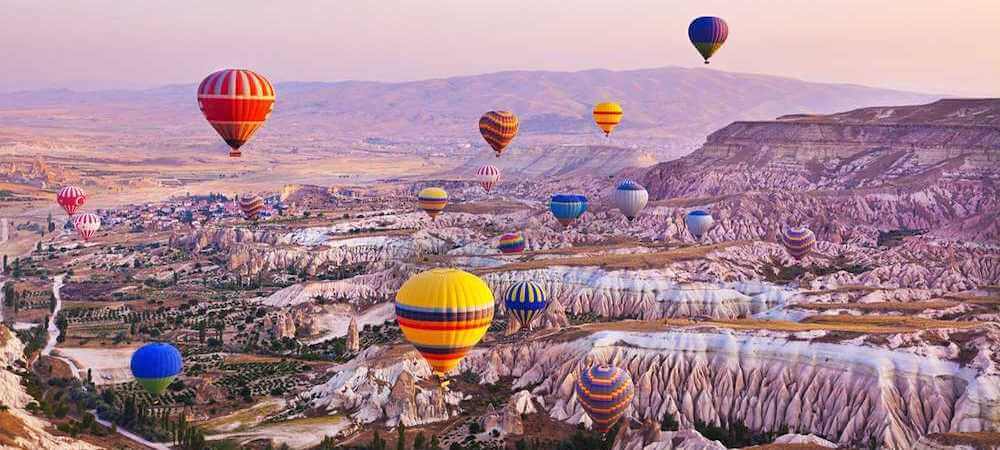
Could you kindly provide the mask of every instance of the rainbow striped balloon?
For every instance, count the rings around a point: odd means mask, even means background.
[[[500,242],[498,246],[499,250],[504,254],[518,254],[523,252],[525,248],[525,240],[522,234],[514,232],[516,233],[509,233],[505,234],[500,237]]]
[[[517,134],[519,129],[519,121],[516,115],[508,111],[487,111],[481,118],[479,122],[480,131],[482,136],[495,152],[497,157],[501,155],[505,149]]]
[[[506,291],[505,298],[505,306],[510,312],[520,323],[524,327],[529,327],[534,318],[548,307],[548,302],[544,291],[541,286],[534,282],[530,281],[522,281],[513,285]]]
[[[575,387],[578,400],[583,408],[594,422],[593,429],[603,433],[607,433],[622,416],[634,396],[634,386],[630,374],[623,369],[612,366],[603,365],[592,367],[581,372]]]
[[[725,42],[728,36],[728,24],[722,19],[717,17],[707,16],[703,16],[693,20],[689,26],[689,39],[704,59],[705,64],[709,64],[709,59]]]
[[[452,268],[437,268],[414,275],[403,284],[396,296],[396,319],[405,337],[421,354],[435,372],[442,375],[456,368],[463,357],[481,340],[492,322],[494,311],[494,297],[488,285],[476,276],[461,270]]]
[[[815,246],[816,240],[814,233],[807,228],[803,227],[799,228],[787,227],[781,235],[781,242],[791,257],[800,260],[811,252]]]
[[[443,210],[447,204],[448,200],[448,195],[446,191],[438,187],[429,187],[421,190],[418,194],[418,207],[425,212],[434,220]]]

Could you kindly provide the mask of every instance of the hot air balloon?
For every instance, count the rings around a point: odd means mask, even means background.
[[[518,254],[523,252],[525,248],[525,240],[522,234],[518,233],[506,233],[500,237],[499,250],[504,254]]]
[[[593,421],[593,429],[602,433],[607,433],[622,416],[634,396],[634,387],[631,376],[626,370],[612,366],[602,365],[592,367],[581,372],[575,387],[578,401],[588,415]]]
[[[275,99],[275,90],[266,78],[252,71],[243,69],[223,69],[209,75],[200,83],[197,96],[199,107],[207,120],[231,148],[230,157],[241,157],[240,147],[246,143],[264,123],[272,111]]]
[[[80,237],[85,241],[88,241],[100,229],[101,221],[100,217],[91,213],[77,215],[73,217],[73,224]]]
[[[618,185],[612,195],[612,200],[614,204],[625,216],[631,222],[646,205],[648,201],[648,192],[643,186],[629,179],[624,179]]]
[[[483,137],[486,141],[493,149],[498,157],[502,154],[504,150],[517,134],[519,126],[518,118],[512,112],[504,111],[489,111],[482,116],[479,122],[480,131]]]
[[[491,192],[492,188],[498,183],[501,177],[501,173],[500,169],[493,165],[488,165],[488,164],[479,168],[476,173],[476,178],[477,180],[487,193]]]
[[[714,225],[714,219],[708,211],[698,209],[691,211],[685,216],[685,223],[688,230],[696,239],[700,240]]]
[[[814,233],[807,228],[803,227],[798,228],[786,227],[781,236],[781,242],[790,256],[797,260],[801,259],[811,252],[815,246],[816,240]]]
[[[549,206],[552,213],[564,227],[568,227],[571,223],[582,215],[587,209],[588,204],[586,196],[575,194],[556,194],[551,197]]]
[[[245,219],[249,221],[255,221],[259,218],[259,214],[265,204],[263,198],[255,194],[244,194],[239,196],[238,203],[240,209]]]
[[[421,190],[418,194],[418,207],[424,211],[434,220],[444,209],[448,201],[448,195],[446,191],[441,188],[435,187],[429,187]]]
[[[704,16],[693,20],[689,26],[688,34],[692,43],[703,57],[705,64],[709,64],[709,59],[724,43],[728,35],[728,26],[724,20],[718,17]]]
[[[149,343],[139,348],[132,354],[130,366],[134,377],[147,391],[154,395],[160,395],[182,370],[183,364],[181,354],[175,346],[165,343]]]
[[[537,283],[530,281],[524,281],[513,284],[506,292],[505,297],[505,306],[521,325],[530,329],[530,325],[535,317],[543,311],[544,311],[548,304],[544,290]]]
[[[434,371],[442,377],[457,366],[463,357],[481,340],[492,322],[494,311],[494,297],[488,285],[476,276],[461,270],[452,268],[437,268],[411,276],[402,286],[396,296],[396,319],[405,337],[422,355]]]
[[[612,131],[621,121],[623,113],[621,106],[617,103],[613,102],[604,102],[596,105],[593,110],[592,114],[595,121],[599,128],[608,136]]]
[[[74,186],[67,186],[62,188],[61,188],[57,194],[57,202],[66,212],[69,216],[73,216],[77,210],[85,204],[87,197],[84,191],[78,187]]]

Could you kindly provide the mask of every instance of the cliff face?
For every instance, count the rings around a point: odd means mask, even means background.
[[[726,210],[735,210],[741,202],[750,210],[771,213],[775,221],[798,219],[829,234],[850,224],[864,224],[884,230],[902,228],[927,229],[958,238],[998,241],[1000,234],[996,224],[1000,208],[1000,193],[995,181],[1000,175],[1000,127],[995,119],[1000,100],[948,101],[913,107],[870,109],[831,116],[793,116],[767,122],[736,122],[711,134],[702,147],[686,157],[654,166],[639,177],[654,199],[685,197]],[[894,115],[901,108],[909,112]]]
[[[67,437],[51,435],[47,430],[52,425],[44,420],[32,415],[25,410],[26,405],[34,400],[24,389],[20,382],[20,377],[11,370],[14,367],[23,367],[24,363],[22,357],[24,346],[5,326],[0,325],[0,405],[6,406],[6,410],[0,411],[0,448],[16,448],[50,450],[60,450],[64,449],[83,450],[97,449],[97,447],[85,442]]]
[[[935,357],[922,356],[912,349],[887,350],[865,346],[812,342],[772,333],[749,336],[730,332],[708,333],[689,331],[647,333],[602,331],[585,337],[496,346],[469,356],[463,364],[463,370],[475,370],[489,383],[505,376],[514,376],[514,388],[531,387],[532,394],[542,396],[552,418],[578,424],[590,422],[576,401],[573,386],[582,363],[606,361],[629,370],[638,389],[628,416],[636,420],[658,420],[670,413],[686,428],[697,420],[716,424],[728,420],[738,420],[754,430],[776,430],[782,426],[836,440],[842,445],[866,444],[871,436],[887,448],[907,449],[925,434],[954,431],[994,431],[1000,428],[1000,378],[996,365],[996,335],[984,340],[978,358],[968,366]]]

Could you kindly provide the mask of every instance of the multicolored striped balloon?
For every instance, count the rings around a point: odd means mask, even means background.
[[[685,223],[688,230],[695,238],[700,240],[714,225],[714,219],[708,211],[698,209],[700,210],[691,210],[685,217]]]
[[[621,107],[618,103],[612,102],[604,102],[596,105],[593,110],[592,114],[595,121],[599,128],[608,136],[616,126],[620,123],[623,116],[623,112]]]
[[[593,429],[600,432],[605,433],[609,431],[625,412],[634,395],[634,386],[630,374],[623,369],[612,366],[603,365],[592,367],[581,372],[575,388],[578,400],[585,411],[593,421]]]
[[[541,286],[534,282],[530,281],[523,281],[514,284],[506,291],[505,298],[505,305],[512,316],[516,318],[522,327],[526,327],[530,329],[530,325],[534,318],[548,307],[548,302],[544,291]]]
[[[60,189],[57,194],[57,202],[66,212],[70,217],[81,207],[85,204],[87,197],[85,193],[81,188],[74,186],[67,186]]]
[[[80,237],[85,241],[89,241],[100,228],[101,226],[101,220],[99,216],[90,213],[73,216],[73,224]]]
[[[256,221],[259,217],[260,212],[264,206],[264,199],[256,194],[249,193],[247,194],[240,195],[238,202],[239,207],[245,219],[251,221]]]
[[[493,149],[498,157],[502,154],[505,149],[517,134],[519,127],[519,122],[517,117],[512,112],[504,111],[489,111],[482,116],[479,122],[480,131],[483,137],[486,141]]]
[[[498,248],[504,254],[518,254],[523,252],[526,246],[526,242],[522,234],[517,232],[513,233],[507,233],[501,236]]]
[[[587,196],[576,194],[556,194],[551,197],[549,207],[551,212],[564,227],[568,227],[571,223],[582,215],[587,209],[588,205]]]
[[[790,256],[797,260],[801,259],[810,253],[815,248],[816,240],[814,233],[807,228],[803,227],[800,228],[786,227],[781,236],[781,242]]]
[[[643,186],[629,179],[624,179],[617,185],[616,189],[612,194],[612,201],[617,208],[624,214],[628,221],[632,221],[646,205],[648,201],[648,192]]]
[[[438,187],[429,187],[421,190],[418,194],[418,207],[429,215],[432,220],[436,220],[436,218],[443,210],[447,204],[448,200],[448,195],[446,191]]]
[[[728,36],[728,26],[724,20],[718,17],[704,16],[693,20],[689,26],[688,32],[690,40],[704,59],[704,64],[709,64],[709,59],[724,43]]]
[[[462,358],[481,340],[492,322],[494,311],[494,297],[488,285],[476,276],[461,270],[452,268],[437,268],[414,275],[403,284],[396,296],[396,319],[405,337],[421,354],[436,373],[443,375],[457,367]]]
[[[178,349],[168,343],[149,343],[136,350],[132,355],[130,365],[132,373],[138,383],[153,395],[160,395],[182,370],[183,366],[182,356]]]
[[[501,175],[500,169],[493,165],[488,164],[479,168],[476,173],[476,179],[487,193],[491,192],[492,188],[500,181]]]
[[[274,88],[266,78],[250,70],[238,69],[223,69],[208,75],[199,86],[197,96],[199,107],[207,120],[231,148],[230,157],[241,157],[240,148],[261,128],[272,111],[276,96]]]

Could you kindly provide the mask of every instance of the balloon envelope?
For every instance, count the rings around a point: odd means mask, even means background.
[[[710,57],[724,44],[728,36],[728,26],[724,20],[718,17],[704,16],[693,20],[689,26],[688,34],[692,43],[705,60],[706,65]]]
[[[592,114],[596,124],[607,135],[620,123],[623,116],[623,112],[621,107],[618,103],[612,102],[606,102],[595,105]]]
[[[499,245],[498,246],[499,250],[504,254],[515,254],[522,253],[525,248],[525,240],[521,233],[508,233],[501,236]]]
[[[612,195],[612,200],[614,204],[626,217],[629,221],[633,220],[646,205],[648,201],[648,192],[644,187],[629,179],[625,179],[618,184]]]
[[[237,157],[241,156],[240,149],[263,125],[272,111],[275,99],[275,90],[269,81],[261,75],[249,70],[241,69],[223,69],[208,75],[199,86],[197,96],[198,104],[206,119],[231,148],[230,156]]]
[[[523,327],[529,327],[534,318],[539,314],[544,311],[548,304],[545,292],[537,283],[530,281],[524,281],[513,284],[506,292],[505,297],[505,306],[510,312],[512,316],[516,318]]]
[[[685,223],[688,230],[696,239],[700,239],[711,229],[714,224],[714,219],[708,211],[702,210],[692,210],[685,217]]]
[[[492,148],[495,152],[497,157],[501,155],[505,149],[517,134],[519,127],[519,121],[516,115],[508,111],[489,111],[482,116],[479,122],[480,131],[484,139]]]
[[[594,430],[604,433],[608,432],[622,416],[634,396],[634,387],[630,374],[623,369],[612,366],[594,366],[581,372],[575,387],[578,400],[585,411],[594,423]]]
[[[183,366],[181,354],[174,346],[166,343],[149,343],[139,348],[132,354],[130,366],[133,376],[146,390],[155,395],[160,395],[181,371]]]
[[[447,204],[448,200],[448,195],[446,191],[438,187],[429,187],[421,190],[418,194],[418,207],[434,220],[443,210]]]
[[[492,322],[494,311],[494,297],[488,285],[476,276],[458,269],[448,268],[437,268],[411,276],[402,286],[396,296],[396,318],[405,337],[421,354],[436,373],[444,374],[455,368],[466,354],[481,340]]]
[[[809,254],[815,248],[816,240],[814,233],[807,228],[803,227],[800,228],[786,227],[781,236],[782,243],[789,255],[798,260]]]
[[[493,165],[484,165],[477,170],[476,175],[476,179],[487,193],[491,192],[492,188],[498,183],[501,177],[501,173],[500,169]]]
[[[78,209],[84,205],[87,199],[85,192],[81,188],[74,186],[66,186],[59,190],[57,194],[57,202],[66,212],[71,217]]]
[[[84,214],[73,216],[73,224],[80,237],[85,241],[87,241],[93,237],[96,232],[100,229],[101,223],[100,217],[91,213]]]
[[[581,216],[587,210],[588,202],[586,196],[577,194],[556,194],[551,197],[549,206],[552,213],[560,223],[565,227]]]
[[[260,212],[264,206],[264,199],[258,195],[254,194],[244,194],[239,197],[238,202],[239,207],[245,219],[251,221],[256,221],[259,217]]]

